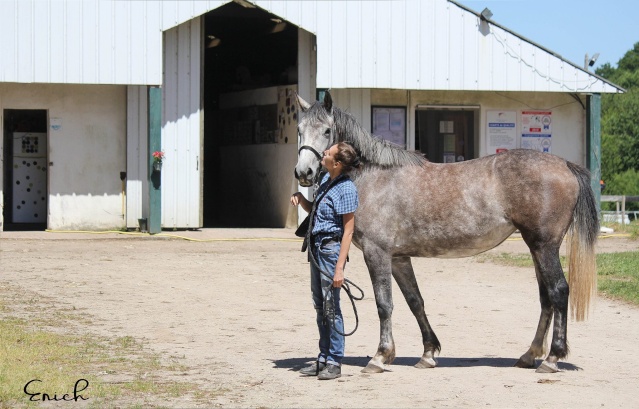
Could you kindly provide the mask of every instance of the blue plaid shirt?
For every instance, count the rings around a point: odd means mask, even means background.
[[[355,212],[359,204],[358,195],[355,185],[347,175],[327,192],[317,207],[312,233],[316,242],[321,242],[323,238],[334,237],[342,237],[344,229],[342,215]],[[330,175],[327,173],[322,180],[316,196],[317,197],[330,185]]]

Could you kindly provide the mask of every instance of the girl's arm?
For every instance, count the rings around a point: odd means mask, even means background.
[[[341,240],[341,246],[339,255],[334,274],[333,287],[340,288],[344,281],[344,270],[354,230],[354,213],[348,213],[343,215],[344,234]]]

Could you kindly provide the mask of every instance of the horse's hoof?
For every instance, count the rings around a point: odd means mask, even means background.
[[[555,373],[559,371],[557,364],[545,361],[543,361],[539,367],[536,370],[537,373]]]
[[[362,373],[382,373],[384,372],[384,368],[372,363],[369,363],[366,367],[361,370]]]
[[[431,358],[421,358],[419,362],[415,365],[415,367],[420,369],[429,368],[433,368],[437,366],[437,363],[435,359]]]

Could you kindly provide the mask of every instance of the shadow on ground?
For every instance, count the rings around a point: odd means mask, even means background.
[[[438,368],[451,368],[458,367],[462,368],[477,367],[489,367],[504,368],[513,367],[518,360],[510,358],[489,357],[475,358],[465,358],[444,357],[437,358]],[[287,358],[289,359],[272,360],[275,368],[285,369],[296,371],[312,362],[313,358]],[[364,368],[372,357],[361,357],[344,357],[343,364],[351,366]],[[419,361],[419,357],[397,357],[393,362],[392,366],[413,366]],[[578,371],[583,369],[570,363],[560,362],[558,364],[559,369],[563,371]],[[541,364],[542,360],[537,360],[535,368]]]

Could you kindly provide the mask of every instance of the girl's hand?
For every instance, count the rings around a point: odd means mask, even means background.
[[[300,192],[297,192],[293,194],[290,199],[290,203],[294,206],[298,206],[300,203],[300,199],[298,195],[302,195],[301,194]]]

